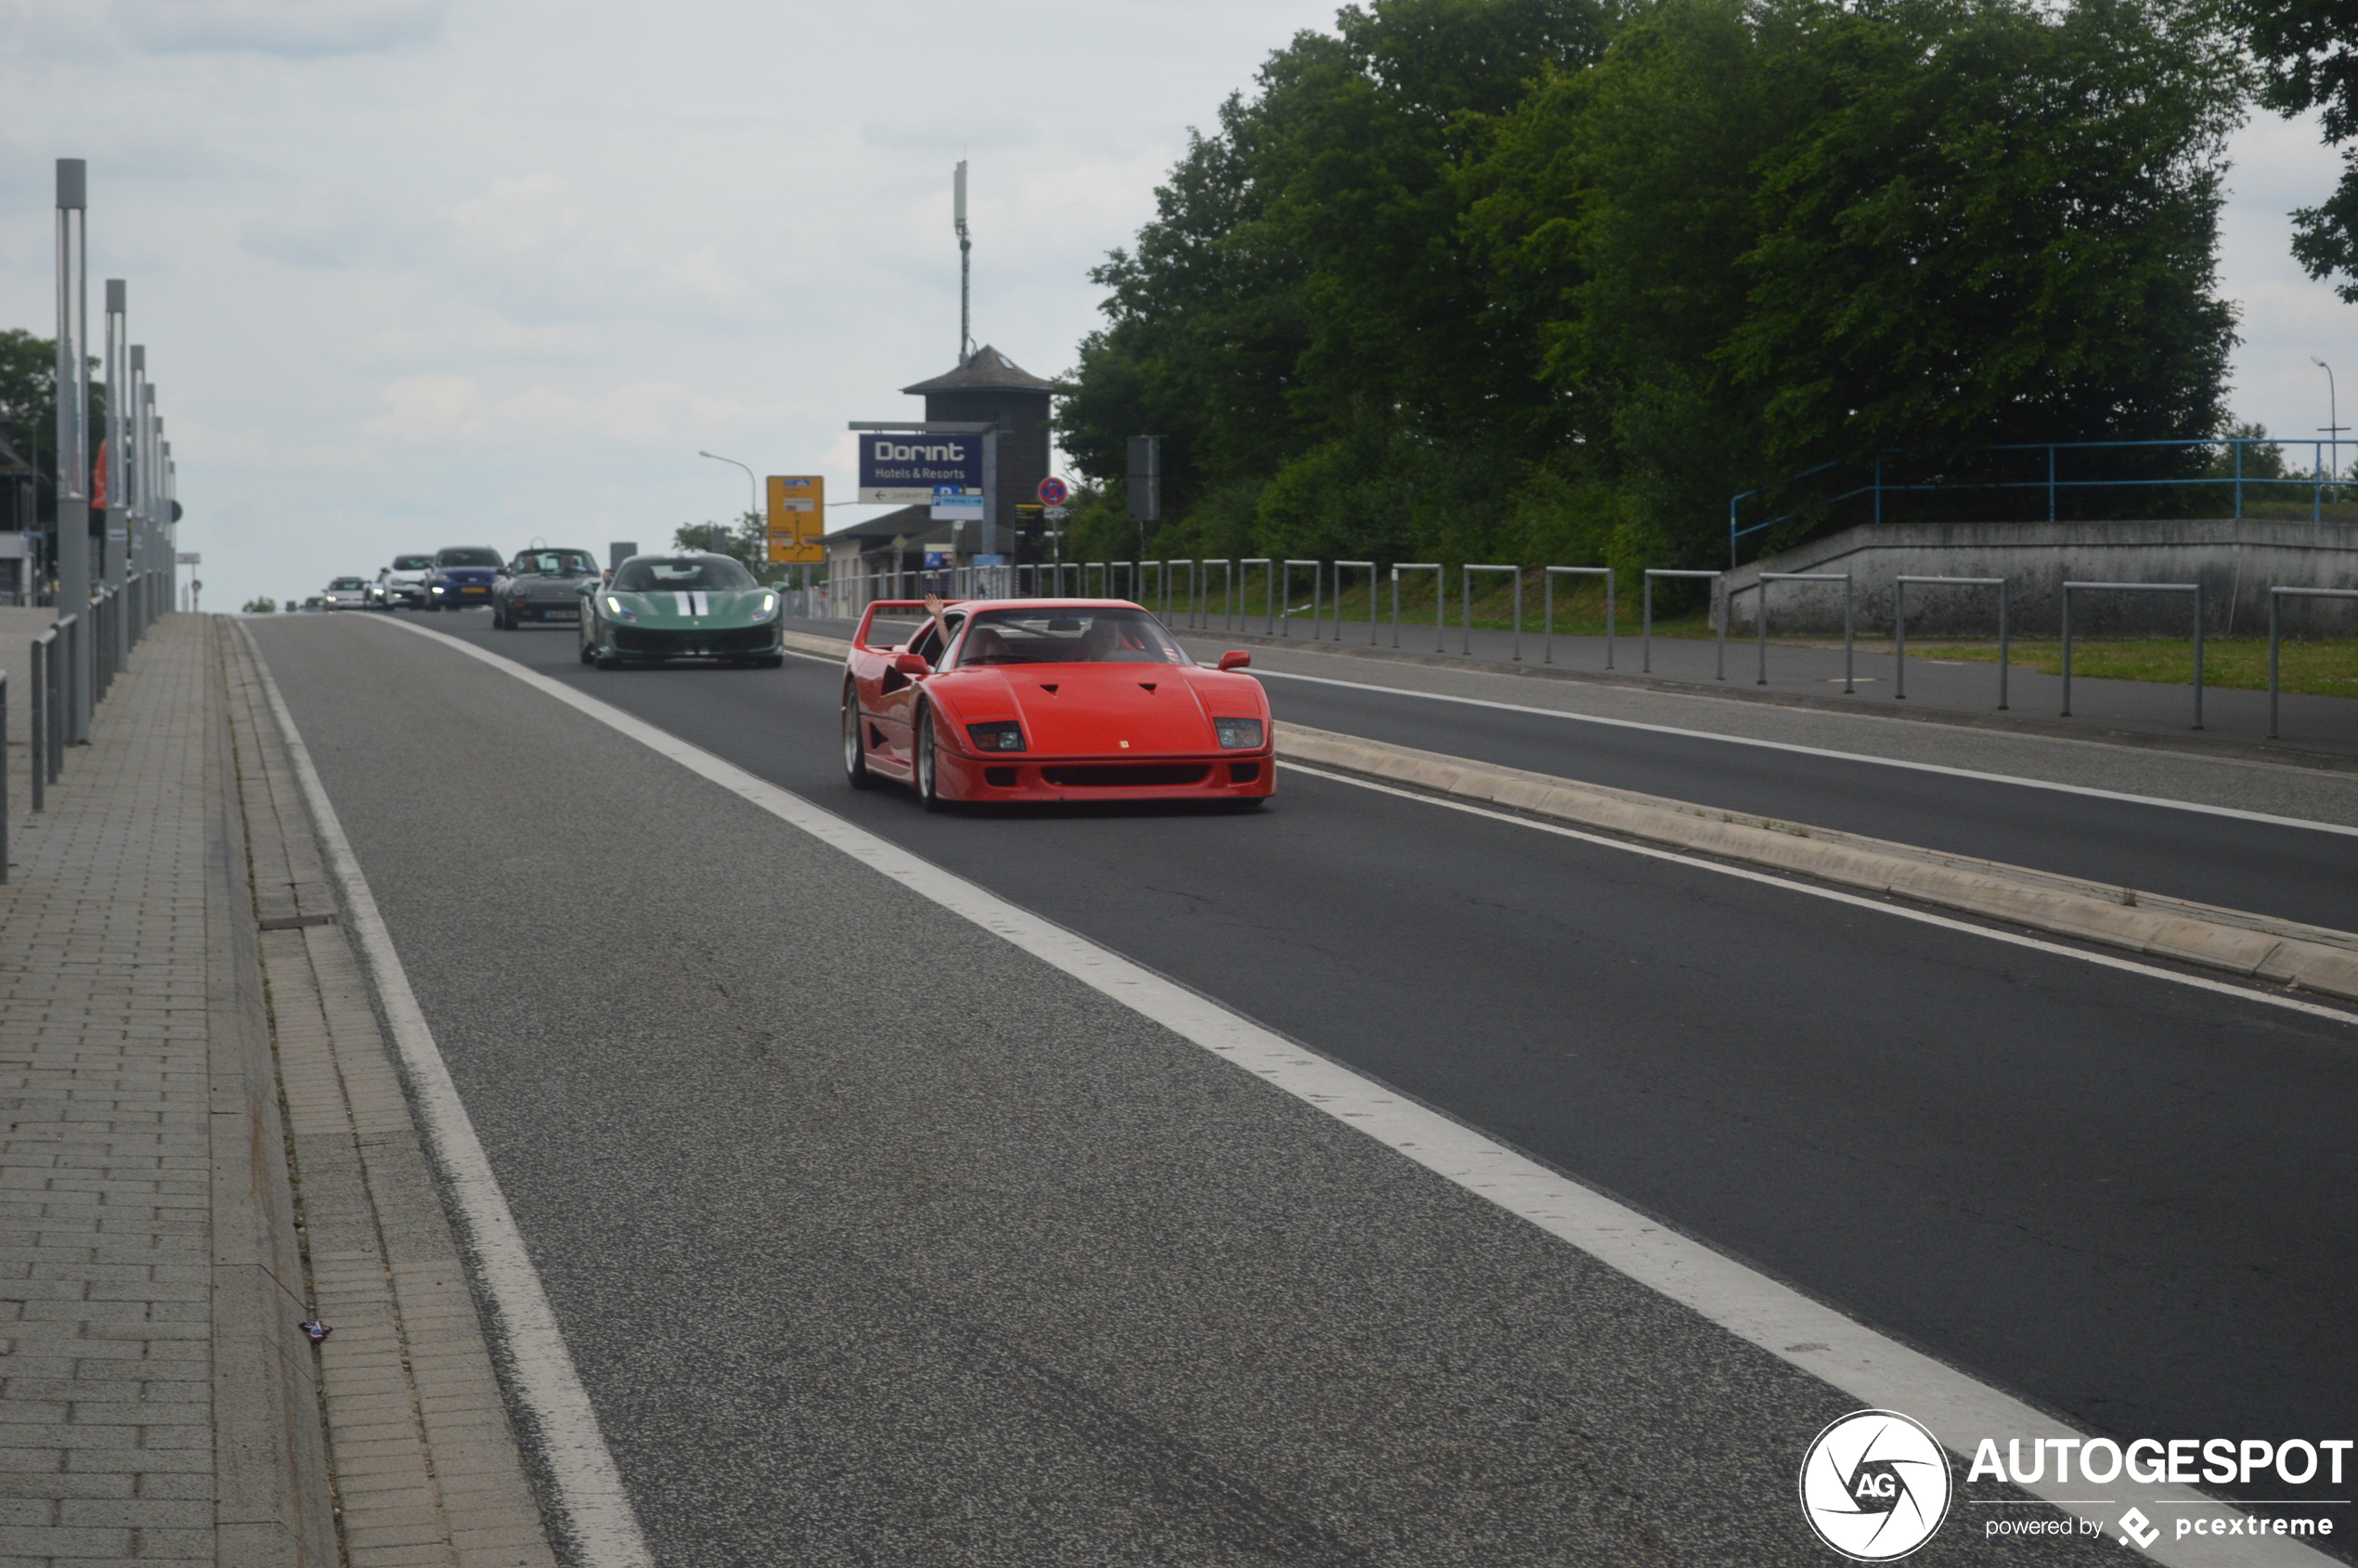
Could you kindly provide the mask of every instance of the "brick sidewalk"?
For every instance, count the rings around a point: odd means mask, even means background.
[[[0,1567],[209,1562],[239,1568],[552,1563],[473,1301],[347,939],[333,924],[258,932],[258,918],[331,912],[309,823],[300,811],[241,638],[223,617],[171,616],[139,646],[37,817],[27,811],[23,710],[14,703],[8,752],[11,879],[0,907]],[[316,1351],[298,1329],[315,1299],[342,1331]]]

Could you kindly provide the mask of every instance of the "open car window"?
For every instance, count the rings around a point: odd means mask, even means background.
[[[923,629],[910,643],[909,651],[924,658],[930,665],[939,668],[944,649],[943,640],[929,620]],[[949,628],[951,642],[954,643],[965,620],[964,613],[956,611],[946,611],[943,618]]]
[[[639,558],[626,563],[617,572],[611,587],[617,591],[635,592],[683,591],[732,591],[749,590],[758,586],[743,566],[728,557],[700,554],[670,558]]]
[[[978,612],[958,650],[959,667],[1089,663],[1126,663],[1185,665],[1194,663],[1150,614],[1134,607],[1060,607]]]

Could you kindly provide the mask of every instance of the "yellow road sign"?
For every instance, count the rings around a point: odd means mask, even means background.
[[[771,564],[817,564],[825,557],[819,540],[824,530],[824,481],[823,476],[771,476],[768,480],[768,559]]]

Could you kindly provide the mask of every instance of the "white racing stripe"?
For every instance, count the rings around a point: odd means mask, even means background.
[[[413,992],[362,871],[260,649],[240,626],[340,890],[344,923],[358,941],[373,979],[439,1170],[496,1314],[495,1328],[516,1396],[531,1417],[525,1439],[538,1446],[575,1551],[569,1561],[587,1568],[654,1568],[651,1553],[521,1234]]]
[[[694,614],[692,603],[691,595],[687,591],[674,590],[674,595],[677,604],[678,614],[685,618]]]
[[[1574,722],[1638,731],[2050,791],[2357,837],[2356,826],[2031,778],[1627,719],[1615,719],[1560,709],[1394,687],[1257,667],[1255,676],[1543,717]],[[2073,745],[2103,745],[2103,742],[2044,736]],[[2229,758],[2239,765],[2281,766]]]
[[[1852,1319],[1115,952],[1041,917],[680,738],[505,657],[413,623],[391,623],[498,669],[633,740],[1196,1044],[1695,1312],[1763,1351],[1873,1406],[1906,1411],[1968,1457],[1979,1437],[2085,1441],[2086,1434]],[[2167,1525],[2184,1509],[2234,1511],[2187,1486],[2132,1484],[2122,1479],[2101,1504],[2065,1495],[2091,1487],[2036,1483],[2024,1489],[2118,1536],[2117,1519],[2132,1504]],[[2146,1555],[2177,1568],[2293,1568],[2329,1561],[2287,1537],[2170,1539],[2166,1533]]]

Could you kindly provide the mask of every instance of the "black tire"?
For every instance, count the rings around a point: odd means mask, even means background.
[[[843,761],[848,783],[854,790],[870,788],[874,777],[867,766],[864,745],[861,735],[856,690],[848,683],[844,694],[841,724]]]
[[[922,807],[927,811],[941,812],[951,804],[939,797],[935,730],[929,710],[920,706],[914,723],[914,746],[915,759],[913,785]]]
[[[492,606],[492,628],[504,630],[512,628],[500,605],[495,602]]]
[[[579,661],[586,665],[593,664],[596,656],[594,645],[586,639],[581,641],[579,648]]]

